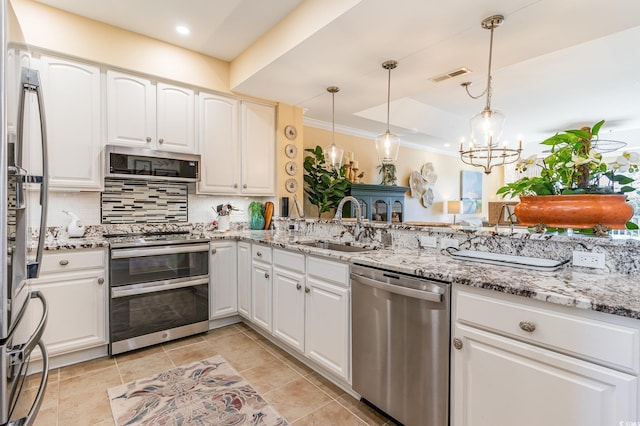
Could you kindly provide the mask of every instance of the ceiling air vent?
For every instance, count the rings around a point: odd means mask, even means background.
[[[437,83],[452,78],[462,75],[467,74],[471,72],[472,71],[465,67],[461,67],[461,68],[454,70],[438,76],[431,78],[430,80]]]

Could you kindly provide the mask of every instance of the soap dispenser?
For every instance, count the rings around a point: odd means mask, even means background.
[[[68,226],[68,233],[70,237],[81,237],[84,235],[85,227],[81,223],[78,217],[75,213],[68,211],[64,210],[62,211],[71,217],[71,221]]]

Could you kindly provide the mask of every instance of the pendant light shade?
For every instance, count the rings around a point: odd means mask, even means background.
[[[390,60],[383,63],[382,67],[388,71],[387,115],[387,129],[385,133],[376,137],[375,143],[379,161],[381,164],[392,163],[397,160],[400,142],[400,138],[390,132],[390,82],[391,70],[397,67],[397,61]]]
[[[498,146],[501,139],[506,118],[502,112],[491,108],[492,84],[492,77],[491,72],[494,29],[503,24],[505,18],[501,15],[493,15],[481,21],[482,28],[491,30],[488,67],[487,85],[484,91],[478,96],[472,95],[469,90],[470,82],[461,83],[470,97],[476,99],[486,95],[485,108],[479,113],[473,116],[470,121],[471,139],[468,148],[461,142],[460,151],[461,160],[466,164],[484,168],[485,174],[489,174],[494,166],[499,166],[515,162],[520,158],[521,144],[517,149],[508,147],[505,143],[502,147]]]
[[[332,96],[332,143],[324,148],[324,156],[326,164],[333,168],[339,169],[341,166],[344,152],[343,148],[335,144],[335,93],[339,92],[339,88],[335,86],[331,86],[326,89]]]

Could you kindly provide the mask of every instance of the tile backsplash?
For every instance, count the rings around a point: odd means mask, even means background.
[[[188,188],[186,183],[160,182],[112,179],[105,179],[105,187],[101,197],[101,223],[107,224],[158,223],[188,222]]]

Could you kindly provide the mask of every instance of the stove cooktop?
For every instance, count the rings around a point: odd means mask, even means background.
[[[209,242],[209,239],[198,235],[192,235],[187,231],[180,231],[178,232],[160,232],[138,233],[125,233],[103,234],[103,237],[108,239],[111,248],[126,248],[131,247],[154,246],[182,244]]]

